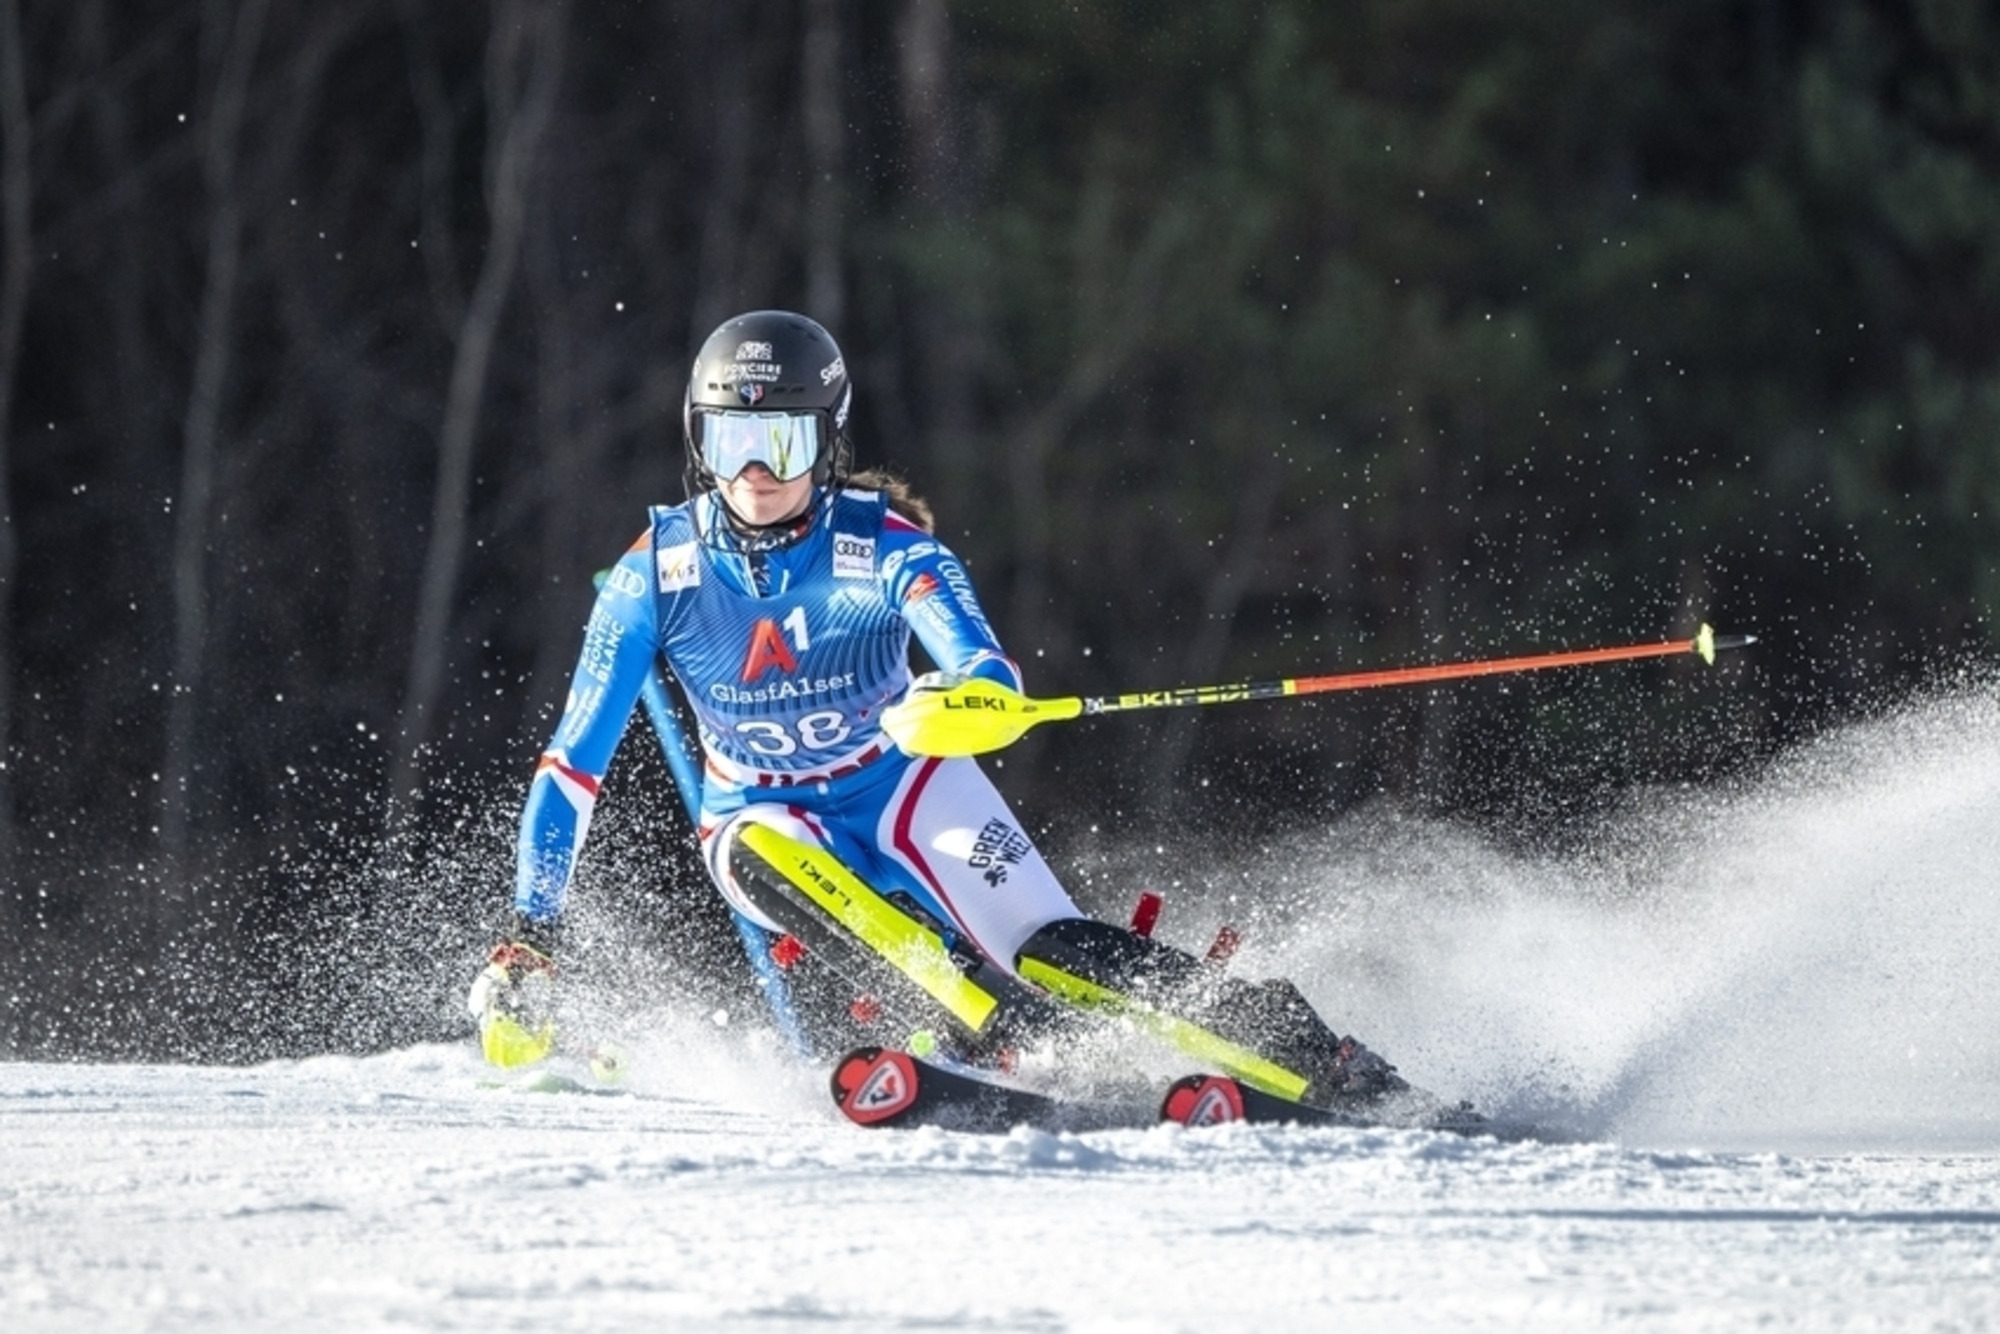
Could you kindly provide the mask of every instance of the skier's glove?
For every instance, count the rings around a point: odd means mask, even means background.
[[[496,945],[491,952],[487,963],[475,979],[468,995],[468,1009],[476,1020],[495,1010],[532,1018],[536,999],[545,997],[553,981],[555,966],[551,958],[526,943],[509,940]]]
[[[468,1009],[479,1026],[482,1052],[490,1063],[504,1067],[526,1065],[546,1057],[553,1048],[555,1036],[553,1001],[555,967],[551,952],[554,931],[550,926],[523,921],[513,938],[496,945],[467,995]]]

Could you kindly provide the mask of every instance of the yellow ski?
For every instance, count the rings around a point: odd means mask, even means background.
[[[767,825],[749,822],[739,836],[739,840],[801,894],[931,996],[974,1033],[981,1032],[998,1007],[1000,1000],[963,973],[939,934],[896,907],[864,883],[824,849],[792,839]]]

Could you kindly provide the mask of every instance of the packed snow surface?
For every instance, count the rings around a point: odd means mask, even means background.
[[[1666,795],[1622,815],[1584,850],[1525,858],[1454,830],[1381,815],[1257,855],[1282,905],[1259,918],[1238,967],[1290,975],[1344,1028],[1363,1033],[1420,1084],[1553,1133],[1524,1143],[1408,1132],[1250,1127],[985,1136],[853,1129],[831,1113],[820,1073],[784,1063],[749,1026],[672,1013],[645,1019],[623,1092],[546,1094],[492,1088],[467,1046],[233,1068],[0,1064],[0,1326],[10,1330],[1094,1330],[1992,1328],[2000,1321],[2000,707],[1986,690],[1931,703],[1831,738],[1727,793]]]
[[[7,1150],[0,1320],[9,1329],[545,1330],[550,1329],[1132,1330],[1668,1326],[1988,1325],[2000,1315],[2000,1159],[1990,1155],[1744,1155],[1289,1128],[1149,1129],[1072,1136],[867,1132],[836,1123],[802,1087],[772,1092],[719,1080],[689,1094],[553,1095],[479,1090],[465,1053],[432,1048],[388,1057],[242,1069],[0,1067]]]

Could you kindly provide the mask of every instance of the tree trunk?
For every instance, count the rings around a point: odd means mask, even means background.
[[[1178,255],[1186,230],[1184,216],[1169,208],[1156,211],[1137,240],[1123,245],[1112,233],[1108,217],[1114,206],[1109,150],[1100,151],[1074,225],[1078,234],[1073,316],[1076,342],[1066,359],[1067,370],[1004,447],[1007,488],[1014,515],[1016,575],[1006,625],[1011,635],[1036,634],[1054,660],[1066,658],[1068,629],[1049,618],[1056,597],[1053,567],[1058,562],[1057,537],[1065,521],[1062,503],[1084,504],[1066,488],[1050,483],[1051,459],[1104,389],[1141,353],[1163,296],[1166,268]]]
[[[802,111],[808,176],[806,229],[807,313],[839,336],[845,315],[842,269],[843,234],[842,230],[845,121],[842,104],[840,0],[805,0],[805,30],[801,56]]]
[[[196,331],[195,364],[184,426],[181,480],[176,494],[173,557],[174,652],[160,790],[162,851],[174,875],[182,875],[191,822],[197,725],[202,697],[208,614],[206,571],[218,447],[229,367],[235,299],[240,269],[243,210],[236,176],[245,105],[269,0],[243,0],[229,19],[227,34],[216,34],[224,49],[206,129],[202,174],[210,206],[204,293]],[[219,24],[218,5],[209,18]]]
[[[397,0],[407,35],[407,58],[411,90],[421,130],[420,181],[420,246],[434,306],[442,327],[449,333],[459,329],[465,318],[465,296],[461,289],[455,231],[452,225],[451,179],[460,118],[446,87],[431,40],[434,23],[421,0]]]
[[[525,224],[525,200],[537,148],[551,114],[561,72],[564,23],[562,8],[521,0],[510,0],[495,7],[488,57],[488,200],[490,221],[484,262],[459,328],[439,440],[439,458],[430,529],[388,793],[390,824],[397,827],[416,811],[420,796],[424,750],[432,731],[450,656],[450,623],[466,538],[473,457],[480,411],[504,305],[518,267]]]
[[[13,655],[12,611],[18,570],[18,551],[10,484],[10,431],[32,268],[32,145],[17,0],[0,0],[0,886],[17,885],[12,763]]]
[[[903,351],[904,419],[927,436],[941,519],[948,524],[965,522],[972,512],[982,483],[982,448],[975,402],[986,323],[982,283],[974,274],[943,290],[919,290],[914,307],[902,316],[910,330],[884,334]],[[973,214],[957,87],[953,77],[952,28],[946,0],[905,0],[897,21],[899,107],[903,126],[903,147],[910,174],[909,193],[922,215],[928,215],[950,245]],[[960,542],[960,553],[972,560],[998,537],[988,532]],[[907,450],[917,442],[898,438],[892,445]]]
[[[1237,612],[1257,573],[1285,479],[1285,466],[1270,447],[1253,446],[1248,452],[1254,460],[1238,494],[1227,547],[1209,574],[1197,628],[1180,659],[1175,677],[1163,685],[1218,685],[1217,677],[1227,659]],[[1205,709],[1171,710],[1148,745],[1149,806],[1156,818],[1170,819],[1182,790],[1183,771]],[[1252,438],[1271,439],[1267,432]]]
[[[708,151],[707,162],[695,168],[706,185],[699,193],[700,222],[692,272],[694,289],[690,303],[687,349],[690,356],[712,329],[736,312],[742,299],[740,276],[745,204],[749,194],[755,132],[751,119],[754,101],[741,90],[753,86],[759,51],[776,37],[780,24],[757,24],[745,31],[746,14],[734,5],[703,5],[699,12],[704,26],[698,38],[710,55],[701,65],[708,119],[701,139]]]
[[[960,216],[966,204],[955,91],[952,79],[951,22],[946,0],[905,0],[896,22],[899,107],[904,126],[904,145],[910,171],[912,191],[918,200],[945,215]]]

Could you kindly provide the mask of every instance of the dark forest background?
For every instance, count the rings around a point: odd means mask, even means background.
[[[1050,0],[595,0],[0,0],[0,949],[0,1052],[250,1056],[402,1041],[453,1031],[452,998],[504,910],[516,807],[570,671],[592,579],[641,529],[643,505],[681,495],[678,408],[691,350],[722,317],[772,304],[809,311],[837,333],[857,383],[857,447],[928,493],[1037,694],[1087,694],[1688,636],[1702,620],[1763,641],[1712,669],[1676,662],[1076,724],[1006,752],[994,774],[1095,906],[1203,848],[1247,847],[1368,801],[1469,822],[1501,840],[1560,841],[1642,785],[1719,782],[1794,740],[1992,657],[2000,565],[2000,16],[1977,0],[1317,0],[1055,3]],[[730,950],[656,755],[641,731],[621,753],[577,898],[599,939],[709,959]],[[1104,886],[1083,869],[1125,846],[1145,847]]]

